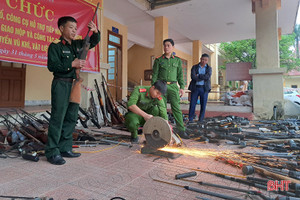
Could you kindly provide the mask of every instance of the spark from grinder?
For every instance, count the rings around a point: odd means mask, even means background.
[[[199,158],[210,157],[214,157],[222,155],[222,156],[231,154],[230,153],[230,151],[222,151],[222,152],[214,150],[215,149],[201,149],[189,148],[185,148],[179,147],[181,148],[175,147],[171,147],[167,146],[163,148],[160,148],[159,150],[168,152],[177,153],[185,155],[187,155]]]

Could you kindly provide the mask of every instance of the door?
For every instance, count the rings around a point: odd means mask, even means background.
[[[109,85],[109,89],[115,101],[123,99],[122,98],[122,50],[121,52],[122,46],[122,36],[113,32],[109,31],[108,32],[108,64],[110,65],[110,69],[108,70],[107,81]]]
[[[25,81],[26,65],[24,64],[23,63],[21,67],[13,67],[13,63],[1,62],[0,63],[0,107],[24,107],[25,95]]]

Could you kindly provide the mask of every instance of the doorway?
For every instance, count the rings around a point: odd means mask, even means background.
[[[110,69],[108,70],[107,77],[107,81],[109,85],[109,89],[115,101],[121,100],[122,98],[122,50],[121,52],[122,46],[122,36],[118,34],[111,31],[108,31],[108,60],[108,64],[110,65]]]

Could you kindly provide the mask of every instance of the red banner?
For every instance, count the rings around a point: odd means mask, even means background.
[[[88,31],[87,24],[92,18],[96,8],[95,6],[82,0],[42,0],[38,1],[34,0],[0,0],[0,25],[0,60],[5,61],[22,63],[40,66],[47,66],[47,52],[49,44],[54,40],[59,38],[61,34],[57,26],[58,17],[67,16],[72,16],[78,21],[77,40],[85,37]],[[83,71],[95,72],[99,72],[100,68],[99,57],[99,44],[97,46],[89,51],[87,59],[87,64]]]

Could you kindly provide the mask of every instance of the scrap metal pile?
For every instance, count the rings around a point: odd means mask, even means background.
[[[202,123],[191,123],[187,124],[187,130],[193,140],[201,142],[227,145],[235,145],[230,147],[231,151],[227,152],[222,152],[214,156],[215,160],[224,163],[228,164],[241,169],[241,172],[245,175],[242,179],[216,172],[199,170],[203,172],[212,174],[224,179],[229,180],[253,187],[259,190],[271,191],[281,195],[276,198],[267,197],[259,193],[251,192],[257,195],[262,199],[300,199],[300,133],[299,129],[300,121],[295,119],[279,120],[264,120],[250,121],[245,118],[233,116],[222,117],[206,118]],[[262,178],[253,176],[254,173],[264,177]],[[211,186],[210,182],[205,185]],[[229,190],[233,188],[226,188]]]
[[[43,155],[48,135],[48,128],[51,116],[51,112],[47,111],[38,115],[31,114],[22,109],[15,109],[14,112],[7,113],[0,116],[0,125],[3,129],[0,129],[0,157],[5,158],[9,157],[13,158],[21,156],[25,159],[35,161],[39,161],[39,155]],[[124,128],[124,118],[120,110],[124,113],[128,110],[126,108],[122,103],[118,103],[115,101],[110,93],[107,83],[103,75],[102,76],[102,94],[95,78],[95,90],[97,94],[98,100],[94,99],[93,91],[91,91],[90,106],[87,110],[79,106],[78,121],[81,122],[77,124],[73,133],[74,147],[85,146],[106,145],[118,143],[121,141],[125,141],[130,140],[130,136],[120,135],[113,133],[108,133],[104,131],[92,132],[91,128],[94,129],[99,129],[103,126],[108,126],[120,129]],[[131,146],[131,144],[123,143],[121,142],[121,145]],[[97,101],[99,102],[98,107],[96,101]]]

